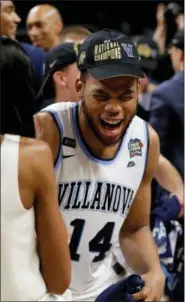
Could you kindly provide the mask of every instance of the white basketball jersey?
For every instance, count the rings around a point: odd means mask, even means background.
[[[61,210],[68,228],[71,238],[70,245],[72,264],[72,280],[70,288],[73,294],[73,298],[78,300],[78,296],[84,294],[84,299],[88,297],[88,292],[95,290],[98,286],[102,288],[105,280],[112,270],[112,266],[114,261],[112,252],[114,245],[118,240],[119,230],[127,216],[144,173],[148,154],[148,131],[147,124],[138,117],[134,117],[126,132],[118,152],[114,159],[110,160],[103,160],[96,157],[86,144],[80,131],[78,115],[79,103],[58,103],[47,107],[43,111],[50,112],[59,130],[61,143],[55,164],[55,168],[58,190],[58,198]]]
[[[21,137],[13,135],[5,135],[1,147],[1,301],[35,301],[46,295],[46,287],[40,272],[38,255],[36,251],[36,239],[35,226],[34,209],[25,210],[20,199],[18,181],[19,142],[20,138]]]

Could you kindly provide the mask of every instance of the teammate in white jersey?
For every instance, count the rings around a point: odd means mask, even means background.
[[[108,286],[117,280],[116,275],[113,270],[114,260],[113,250],[119,236],[121,249],[127,262],[133,270],[141,274],[146,283],[145,287],[141,292],[134,295],[135,300],[143,299],[149,301],[159,301],[164,289],[164,276],[161,270],[157,250],[153,240],[149,225],[150,215],[150,185],[158,163],[159,153],[159,143],[157,133],[136,115],[138,97],[140,90],[139,78],[143,76],[140,66],[136,49],[131,40],[118,31],[106,29],[95,33],[82,44],[78,58],[78,66],[81,71],[81,75],[76,84],[78,93],[82,101],[78,103],[58,103],[45,108],[43,112],[37,114],[35,119],[37,123],[37,136],[48,142],[52,151],[57,181],[59,203],[71,237],[70,244],[72,264],[72,281],[70,285],[73,300],[89,301],[94,299]]]
[[[53,301],[57,300],[54,295],[48,293],[63,294],[68,287],[70,282],[70,257],[68,245],[68,236],[65,224],[59,209],[57,198],[56,185],[53,169],[51,152],[47,144],[33,139],[35,135],[33,117],[35,110],[32,81],[31,66],[25,53],[17,43],[9,38],[1,37],[1,135],[0,139],[1,145],[1,301],[34,301],[38,300],[47,301]],[[64,297],[60,299],[64,302]]]

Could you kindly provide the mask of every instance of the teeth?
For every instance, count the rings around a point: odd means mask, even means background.
[[[101,119],[106,123],[112,125],[116,125],[120,123],[121,121],[122,120],[116,121],[112,121],[104,119]]]

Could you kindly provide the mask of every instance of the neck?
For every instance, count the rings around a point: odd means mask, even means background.
[[[82,104],[80,104],[79,109],[79,124],[81,132],[85,141],[88,146],[92,151],[93,154],[98,157],[104,159],[110,159],[114,157],[119,147],[120,142],[114,145],[111,145],[107,146],[101,142],[101,141],[96,135],[89,124],[85,115],[83,111]]]
[[[57,88],[59,89],[56,89],[55,94],[55,103],[61,102],[65,102],[70,100],[69,99],[67,91],[65,89],[61,90],[61,88]]]

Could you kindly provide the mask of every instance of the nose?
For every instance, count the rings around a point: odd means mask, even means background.
[[[14,22],[17,24],[21,22],[21,18],[14,12]]]
[[[118,100],[110,100],[106,103],[105,108],[105,112],[110,115],[112,116],[116,116],[120,114],[121,110],[121,107]]]

